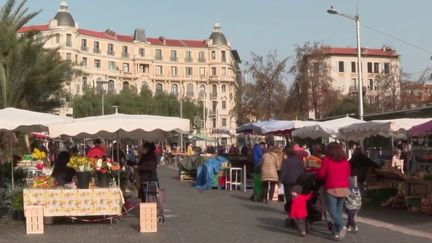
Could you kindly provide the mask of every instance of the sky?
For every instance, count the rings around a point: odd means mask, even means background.
[[[432,6],[432,0],[68,0],[69,10],[81,28],[103,31],[109,28],[120,34],[132,34],[135,28],[144,28],[148,37],[159,37],[189,39],[207,39],[211,33],[213,24],[219,22],[225,35],[233,48],[238,50],[243,61],[248,61],[252,52],[264,56],[269,50],[277,50],[281,58],[293,56],[296,45],[317,41],[327,45],[343,47],[355,47],[355,22],[340,16],[327,14],[326,10],[332,5],[339,11],[348,14],[355,15],[357,7],[361,22],[361,47],[380,48],[385,44],[392,46],[401,56],[401,64],[404,71],[412,75],[413,80],[427,67],[432,67],[432,31],[430,17]],[[42,10],[40,14],[29,23],[31,24],[44,24],[54,17],[59,7],[61,0],[28,0],[28,6],[31,11]],[[420,47],[426,51],[417,49],[388,36],[368,29],[364,25],[372,27],[404,41]],[[1,4],[7,0],[0,0]]]

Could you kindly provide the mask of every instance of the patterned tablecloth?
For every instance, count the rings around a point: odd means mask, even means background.
[[[106,215],[121,215],[122,211],[122,206],[124,203],[124,199],[120,188],[94,188],[90,189],[24,189],[23,193],[24,199],[24,211],[27,206],[36,205],[42,205],[44,210],[44,216],[83,216]]]

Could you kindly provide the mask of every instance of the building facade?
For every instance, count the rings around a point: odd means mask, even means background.
[[[379,82],[389,81],[390,78],[396,82],[393,86],[397,94],[400,94],[400,67],[399,54],[393,49],[385,46],[380,49],[361,48],[362,58],[361,68],[363,80],[363,90],[366,102],[374,104],[381,94],[380,89],[387,87],[386,93],[390,95],[391,91],[389,85],[384,85]],[[333,88],[340,91],[342,95],[358,94],[359,82],[358,83],[357,48],[322,47],[322,53],[329,68],[329,74],[333,81]]]
[[[201,118],[204,122],[205,133],[211,134],[214,129],[233,129],[236,125],[235,117],[230,114],[235,102],[237,64],[241,62],[237,52],[231,48],[230,44],[222,32],[220,25],[216,23],[209,38],[201,40],[191,40],[171,39],[161,36],[157,38],[151,38],[147,37],[144,29],[136,29],[133,35],[120,35],[111,30],[101,32],[80,28],[69,12],[67,2],[63,1],[55,17],[44,25],[25,26],[18,31],[23,32],[35,30],[40,31],[43,35],[51,37],[46,44],[46,48],[59,48],[59,54],[63,59],[68,60],[75,64],[76,68],[82,71],[83,75],[73,78],[67,88],[72,95],[80,95],[87,87],[102,88],[110,93],[117,93],[127,86],[133,86],[139,91],[143,86],[147,86],[153,93],[160,91],[168,92],[179,97],[188,97],[206,105]]]

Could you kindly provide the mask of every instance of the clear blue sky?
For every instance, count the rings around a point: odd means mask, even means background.
[[[136,27],[146,28],[147,36],[155,37],[162,36],[169,38],[200,39],[208,38],[214,22],[219,21],[223,31],[233,47],[239,51],[243,60],[249,59],[251,52],[264,55],[268,50],[277,49],[282,56],[292,56],[295,44],[302,44],[307,41],[316,41],[335,46],[355,46],[355,26],[353,22],[341,17],[327,14],[326,10],[333,4],[339,11],[354,14],[358,3],[362,23],[380,30],[419,46],[432,52],[432,35],[431,20],[432,0],[266,0],[109,0],[68,0],[69,10],[80,27],[102,31],[108,28],[123,34],[131,34]],[[432,55],[401,43],[389,37],[361,27],[362,47],[379,48],[384,44],[392,45],[400,53],[404,72],[417,73],[432,65],[430,58]],[[37,24],[47,23],[56,13],[61,0],[29,0],[28,5],[31,10],[44,10],[30,24]]]

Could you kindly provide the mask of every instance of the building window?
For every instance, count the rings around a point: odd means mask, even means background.
[[[82,39],[81,42],[81,50],[84,51],[88,51],[87,39]]]
[[[85,88],[86,90],[88,84],[87,79],[87,77],[83,77],[82,80],[82,90],[85,91]]]
[[[108,85],[108,93],[110,94],[114,94],[115,92],[115,82],[113,80],[109,80]]]
[[[186,89],[186,96],[191,97],[195,96],[194,95],[194,85],[192,84],[187,84]]]
[[[160,83],[158,83],[156,84],[155,93],[162,92],[163,92],[163,85]]]
[[[373,65],[372,67],[372,62],[368,62],[367,65],[367,71],[368,73],[372,73],[373,71],[372,69]]]
[[[193,71],[192,67],[186,67],[185,70],[185,74],[188,78],[189,77],[193,75]]]
[[[156,75],[162,75],[163,72],[162,67],[163,66],[157,66],[156,65],[155,70]]]
[[[185,51],[185,62],[192,62],[193,61],[192,56],[192,52],[190,51]]]
[[[204,77],[205,75],[205,67],[200,67],[200,69],[199,73],[200,77]]]
[[[226,76],[227,72],[226,74],[226,67],[222,67],[221,71],[221,75],[224,76]]]
[[[177,96],[178,96],[178,85],[176,84],[172,84],[171,87],[171,94]]]
[[[178,68],[176,66],[172,66],[171,69],[171,75],[173,76],[177,76],[178,74]]]
[[[199,95],[202,99],[205,95],[205,85],[201,84],[203,85],[200,85],[199,91],[200,89],[199,94]]]
[[[204,61],[205,63],[205,52],[204,51],[200,51],[199,54],[199,62],[203,63]]]
[[[128,81],[124,81],[122,85],[122,88],[125,89],[129,89],[129,82]]]
[[[221,127],[226,127],[227,125],[227,118],[222,118],[221,122],[222,121],[221,123],[223,123],[221,125],[223,126]]]
[[[211,96],[214,98],[218,97],[217,96],[217,85],[213,84],[212,87],[212,91]]]
[[[222,92],[226,92],[226,86],[224,83],[221,87]]]
[[[222,101],[222,109],[226,109],[226,101]]]
[[[386,74],[390,74],[390,63],[384,63],[384,73]]]
[[[87,67],[88,63],[88,59],[85,57],[83,57],[81,62],[81,66]]]
[[[357,80],[356,79],[352,79],[351,86],[351,88],[350,89],[354,91],[356,91],[358,87],[357,88],[358,84],[357,86]]]
[[[379,73],[379,63],[374,63],[374,73]]]
[[[339,61],[338,66],[339,68],[339,72],[344,72],[344,62],[343,61]]]
[[[212,124],[213,128],[217,128],[217,123],[215,118],[213,119],[212,120]]]
[[[145,49],[144,48],[140,48],[139,51],[140,58],[141,57],[145,57]]]
[[[98,41],[94,41],[93,52],[96,53],[100,53],[100,43]]]
[[[171,50],[170,60],[174,62],[178,61],[177,60],[177,51],[175,50]]]
[[[107,47],[108,47],[107,50],[107,54],[110,55],[114,55],[115,54],[114,51],[114,45],[110,43],[109,43]]]
[[[213,60],[217,59],[216,58],[216,51],[212,51],[211,54],[212,61]]]
[[[109,61],[108,64],[108,69],[111,71],[115,71],[116,69],[116,63],[113,61]]]
[[[369,79],[368,89],[369,88],[371,90],[375,90],[376,89],[374,84],[374,80],[373,79]]]
[[[123,63],[123,72],[125,73],[129,73],[130,69],[129,71],[129,63]]]
[[[351,62],[351,71],[352,73],[356,73],[356,62]]]
[[[56,34],[55,37],[55,41],[57,44],[60,43],[60,34]]]
[[[162,50],[160,49],[156,49],[155,52],[155,59],[158,60],[162,60]]]
[[[122,49],[122,57],[124,58],[128,58],[129,56],[128,50],[128,46],[123,46]]]
[[[66,34],[66,46],[68,47],[72,47],[72,35],[70,34]]]
[[[217,75],[217,71],[216,67],[212,67],[211,71],[212,69],[212,76],[216,76]]]
[[[96,69],[100,69],[101,67],[101,61],[99,59],[95,59],[94,61],[94,65]]]
[[[222,62],[226,62],[226,51],[221,51],[221,60]]]

